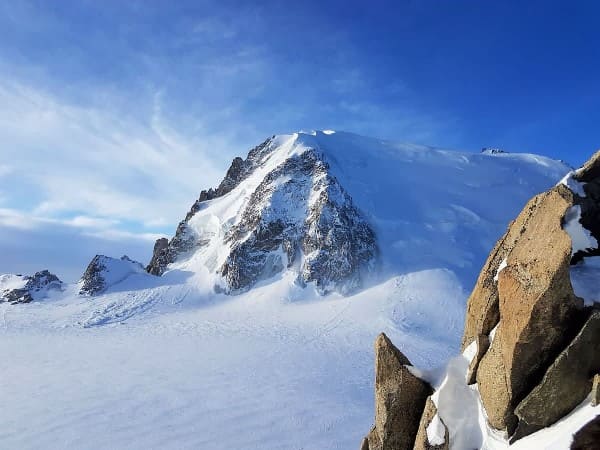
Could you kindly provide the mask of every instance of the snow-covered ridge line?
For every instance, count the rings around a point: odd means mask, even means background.
[[[110,287],[121,282],[131,275],[145,273],[145,269],[141,263],[132,260],[125,255],[118,259],[101,255],[96,255],[89,264],[79,283],[79,295],[92,296],[97,295],[105,291]]]
[[[53,291],[61,291],[65,288],[63,282],[55,275],[46,270],[42,270],[31,276],[26,276],[18,274],[0,274],[0,302],[5,301],[13,304],[22,303],[28,303],[35,300],[40,300],[46,298]]]
[[[468,253],[451,248],[459,235],[503,227],[507,211],[516,211],[524,189],[543,190],[570,169],[560,162],[531,154],[479,154],[446,150],[363,137],[349,133],[326,130],[273,136],[249,152],[246,159],[235,158],[219,188],[202,191],[170,241],[158,240],[148,271],[159,275],[168,270],[189,270],[203,273],[210,285],[221,291],[236,293],[249,288],[260,280],[271,278],[284,271],[296,271],[299,284],[315,282],[316,289],[323,294],[332,290],[348,292],[364,284],[366,274],[375,270],[378,259],[385,274],[392,275],[413,266],[415,258],[422,261],[421,268],[454,266],[458,269],[478,266],[486,245]],[[313,264],[324,259],[334,261],[340,271],[315,280]],[[315,245],[309,243],[313,231],[326,237]],[[341,238],[328,234],[337,229],[347,237]],[[483,202],[485,195],[499,198],[493,202]],[[432,246],[445,247],[445,252],[432,252]],[[491,243],[497,232],[491,230],[487,239]],[[461,261],[441,255],[458,254]],[[331,245],[335,239],[350,246]],[[508,195],[495,194],[501,186]]]

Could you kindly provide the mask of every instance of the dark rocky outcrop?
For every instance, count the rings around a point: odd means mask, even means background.
[[[573,174],[573,179],[581,184],[585,197],[576,195],[575,204],[580,206],[581,210],[581,215],[580,222],[591,234],[600,243],[600,150],[580,169]],[[583,258],[589,256],[596,256],[600,255],[600,249],[591,248],[577,251],[573,256],[572,263],[573,265]]]
[[[513,441],[554,423],[571,411],[587,397],[592,387],[592,376],[600,370],[600,311],[597,311],[588,319],[580,332],[547,370],[540,384],[535,387],[515,409],[519,422]]]
[[[155,275],[161,275],[167,265],[171,262],[172,258],[169,253],[169,240],[163,237],[156,240],[153,251],[153,255],[151,261],[146,269],[150,274]]]
[[[198,242],[188,228],[188,222],[201,208],[203,203],[224,196],[230,192],[253,171],[255,167],[259,166],[272,150],[272,137],[250,151],[246,160],[239,157],[234,158],[224,178],[216,189],[210,189],[201,191],[199,198],[193,203],[184,220],[179,223],[174,237],[165,244],[166,238],[161,238],[156,241],[152,258],[146,268],[147,272],[156,275],[162,275],[168,265],[174,262],[180,255],[205,244],[204,242]]]
[[[313,282],[322,294],[334,289],[346,294],[362,286],[362,275],[373,270],[377,264],[378,250],[375,234],[366,219],[353,203],[352,199],[334,177],[327,173],[314,183],[312,192],[319,192],[316,200],[310,207],[309,214],[305,222],[301,245],[305,258],[301,272],[302,282]]]
[[[414,450],[449,450],[449,433],[447,428],[441,419],[439,418],[437,409],[433,401],[431,395],[427,400],[419,426],[414,446]],[[436,426],[443,428],[444,432],[444,436],[443,443],[431,443],[428,436],[428,429],[434,419],[439,421]]]
[[[361,285],[362,275],[372,269],[378,254],[374,233],[358,209],[354,206],[351,198],[328,171],[328,166],[315,151],[309,150],[299,155],[293,156],[267,175],[251,196],[239,223],[231,229],[225,239],[231,243],[231,250],[228,258],[220,270],[226,282],[226,291],[232,293],[243,292],[261,278],[266,278],[296,263],[301,250],[304,255],[299,277],[301,283],[314,282],[318,290],[323,294],[335,289],[345,293]]]
[[[11,289],[0,292],[0,301],[2,300],[13,304],[24,303],[28,303],[37,298],[44,298],[49,290],[63,290],[63,282],[55,275],[46,270],[41,271],[37,272],[32,276],[27,276],[23,277],[25,284],[22,288]]]
[[[589,422],[576,433],[573,437],[573,441],[571,445],[571,450],[600,450],[600,415],[599,415]]]
[[[361,443],[360,450],[369,450],[369,442],[368,437],[364,437]]]
[[[413,374],[407,367],[411,365],[410,361],[393,345],[386,335],[381,333],[375,343],[376,364],[375,371],[376,375],[375,384],[375,425],[367,436],[368,450],[408,450],[413,448],[421,419],[421,413],[424,409],[427,398],[432,392],[431,386]]]
[[[118,259],[113,258],[102,255],[96,255],[88,265],[80,281],[81,285],[79,294],[86,296],[94,296],[102,293],[110,286],[123,280],[133,273],[139,273],[144,272],[144,268],[142,264],[129,258],[125,255]]]

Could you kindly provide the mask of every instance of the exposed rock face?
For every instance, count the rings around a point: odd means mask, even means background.
[[[230,254],[220,271],[227,282],[227,292],[240,292],[247,289],[259,279],[268,277],[298,262],[301,250],[304,256],[300,270],[300,282],[314,282],[320,293],[326,293],[339,286],[342,292],[347,292],[361,285],[361,273],[371,269],[377,255],[377,248],[374,233],[360,213],[354,206],[350,197],[339,184],[328,172],[328,166],[313,150],[292,157],[267,175],[250,198],[239,223],[231,229],[225,239],[232,244]]]
[[[569,233],[562,228],[575,206],[581,209],[581,225],[600,237],[600,152],[585,167],[571,175],[579,186],[573,191],[562,184],[532,199],[498,242],[488,258],[469,300],[462,345],[464,350],[474,339],[480,344],[496,325],[495,337],[486,351],[479,351],[471,365],[468,381],[476,377],[481,398],[491,425],[512,434],[519,425],[513,440],[555,422],[575,407],[588,394],[597,362],[590,352],[596,352],[600,343],[592,319],[581,329],[587,315],[581,299],[575,296],[570,280],[570,265],[583,257],[598,254],[598,249],[575,250]],[[549,407],[548,398],[554,399]]]
[[[165,268],[170,262],[172,258],[169,254],[169,243],[168,239],[163,237],[156,240],[153,251],[153,255],[150,264],[145,268],[148,272],[154,275],[161,275]]]
[[[479,279],[484,281],[484,286],[477,286],[470,297],[463,345],[479,335],[489,333],[489,326],[494,326],[499,315],[500,322],[495,338],[480,363],[477,373],[480,394],[491,425],[498,429],[507,429],[511,435],[517,422],[513,409],[541,377],[546,369],[573,334],[573,328],[577,326],[583,302],[574,295],[570,281],[571,240],[567,232],[562,229],[561,222],[567,211],[573,204],[573,194],[567,187],[560,185],[545,193],[538,195],[531,200],[496,247],[497,255],[506,260],[506,267],[498,273],[499,265],[494,268],[488,263]]]
[[[375,345],[376,361],[375,400],[375,425],[367,437],[369,450],[408,450],[413,448],[425,403],[432,390],[428,384],[411,373],[406,366],[411,366],[410,362],[391,342],[383,332],[377,339]]]
[[[361,443],[360,450],[369,450],[369,442],[367,437],[364,437]]]
[[[161,238],[156,241],[152,258],[145,270],[154,275],[162,275],[168,265],[172,263],[182,254],[205,244],[196,240],[194,235],[190,231],[187,225],[189,221],[201,208],[203,203],[225,195],[231,191],[257,167],[262,163],[272,149],[272,137],[250,151],[246,160],[239,157],[234,158],[230,167],[227,172],[225,177],[216,189],[203,190],[186,215],[185,219],[179,223],[174,237],[165,245],[166,238]]]
[[[447,428],[443,422],[439,417],[437,409],[430,395],[427,399],[415,441],[414,450],[449,450],[449,433]]]
[[[125,255],[118,259],[113,258],[102,255],[96,255],[89,264],[80,281],[81,285],[79,294],[86,296],[94,296],[102,293],[110,286],[123,280],[133,273],[144,273],[144,268],[141,263],[132,260]]]
[[[313,194],[316,198],[310,205],[309,215],[305,222],[301,244],[305,259],[300,273],[304,282],[315,282],[318,289],[324,293],[339,287],[342,293],[347,293],[361,286],[363,274],[372,270],[376,264],[378,253],[375,234],[364,217],[353,204],[352,199],[334,178],[327,174],[322,174],[313,184]]]
[[[519,419],[518,426],[514,436],[515,440],[554,423],[571,411],[587,397],[592,387],[592,376],[600,370],[600,311],[597,311],[588,319],[580,332],[547,370],[540,384],[535,387],[516,408],[515,412]]]
[[[498,270],[516,245],[521,241],[534,240],[524,251],[531,251],[531,246],[537,245],[538,254],[545,250],[545,243],[536,238],[536,233],[544,228],[554,232],[554,237],[560,244],[562,253],[567,254],[570,261],[570,239],[568,235],[561,227],[561,221],[569,207],[573,205],[573,194],[564,186],[560,185],[545,193],[539,195],[530,200],[516,219],[510,223],[507,231],[492,250],[480,274],[474,289],[469,298],[462,342],[463,351],[477,336],[489,335],[490,331],[498,324],[500,315],[499,306],[498,281],[499,275]]]
[[[5,301],[13,304],[24,303],[28,303],[36,299],[45,297],[50,290],[63,290],[63,283],[58,277],[47,270],[37,272],[32,276],[23,276],[15,275],[9,277],[18,278],[23,281],[20,283],[22,287],[7,289],[0,291],[0,301]]]
[[[158,275],[162,274],[168,265],[187,254],[204,249],[215,239],[220,240],[225,248],[213,259],[218,265],[209,269],[220,276],[217,282],[219,290],[232,294],[244,292],[258,281],[272,276],[287,268],[296,271],[298,284],[313,283],[319,293],[325,294],[334,290],[346,294],[362,286],[366,274],[376,269],[379,254],[375,234],[364,216],[354,204],[350,196],[330,172],[330,167],[318,150],[308,147],[283,158],[276,158],[274,150],[279,147],[272,140],[268,140],[249,152],[247,159],[236,158],[218,188],[203,192],[178,227],[175,236],[167,243],[164,238],[156,242],[153,257],[146,271]],[[253,185],[235,218],[214,233],[205,233],[202,226],[198,227],[195,216],[208,201],[228,194],[254,173],[260,182]],[[272,164],[271,156],[279,163]]]

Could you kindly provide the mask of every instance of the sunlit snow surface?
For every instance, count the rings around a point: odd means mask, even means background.
[[[432,371],[458,352],[466,298],[489,250],[531,196],[554,185],[569,169],[560,163],[532,155],[487,155],[455,152],[393,143],[330,131],[276,137],[279,147],[266,164],[226,196],[206,203],[190,223],[212,242],[176,264],[161,279],[137,273],[110,287],[103,296],[79,298],[74,284],[58,297],[25,305],[0,305],[0,365],[1,371],[0,448],[17,449],[49,448],[206,449],[356,449],[373,421],[373,341],[383,330],[419,370]],[[228,250],[221,240],[265,175],[291,155],[312,147],[322,153],[336,176],[371,222],[378,237],[382,261],[381,275],[363,291],[351,297],[317,297],[310,284],[305,290],[294,284],[294,274],[288,271],[262,282],[248,293],[234,297],[214,294],[215,270]]]
[[[186,284],[164,285],[138,290],[134,278],[120,291],[94,299],[70,297],[60,300],[13,306],[0,305],[3,406],[0,410],[0,448],[74,448],[331,449],[353,449],[371,424],[373,403],[373,363],[372,344],[377,333],[385,330],[416,365],[427,367],[441,364],[457,350],[456,337],[461,331],[464,294],[451,272],[438,270],[399,276],[353,297],[332,296],[314,301],[286,278],[238,297],[198,297],[193,279]]]
[[[181,258],[173,267],[203,273],[203,278],[210,287],[220,283],[216,270],[222,266],[230,252],[230,243],[224,243],[224,237],[233,225],[238,223],[251,195],[267,175],[291,156],[300,154],[309,149],[316,149],[330,166],[330,170],[365,215],[374,228],[382,255],[381,281],[400,273],[443,267],[453,270],[464,285],[472,285],[490,249],[531,196],[550,188],[568,172],[569,168],[562,163],[536,155],[503,153],[497,154],[466,153],[379,140],[342,132],[332,133],[328,131],[276,136],[274,141],[277,148],[261,166],[227,195],[205,203],[188,223],[200,240],[210,242],[188,258]],[[298,201],[297,204],[271,207],[290,217],[306,217],[307,202]]]

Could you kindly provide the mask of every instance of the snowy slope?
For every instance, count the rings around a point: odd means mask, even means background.
[[[142,264],[132,260],[125,255],[118,259],[101,255],[96,255],[89,264],[79,282],[79,293],[82,295],[89,295],[93,296],[106,291],[113,286],[118,284],[134,274],[146,274]]]
[[[53,274],[46,270],[42,270],[31,276],[16,274],[0,274],[0,302],[5,301],[11,303],[27,303],[32,301],[41,300],[54,295],[59,295],[63,288],[63,283]]]
[[[27,282],[27,277],[19,274],[2,274],[0,277],[0,291],[6,291],[16,289],[20,289],[24,288]]]
[[[398,273],[441,267],[451,268],[465,284],[471,284],[493,243],[532,194],[545,190],[569,170],[563,163],[535,155],[500,153],[464,153],[410,145],[403,145],[350,134],[330,131],[277,136],[272,139],[270,152],[263,156],[258,166],[230,192],[223,196],[204,202],[188,223],[192,239],[202,244],[198,248],[180,256],[171,268],[203,273],[208,289],[223,284],[220,269],[231,255],[235,241],[228,239],[230,231],[243,224],[252,196],[270,175],[292,158],[314,150],[327,166],[328,171],[348,194],[375,232],[382,266],[378,272],[379,281]],[[288,181],[284,171],[271,185],[261,199],[262,204],[253,207],[265,215],[274,215],[286,222],[301,224],[310,220],[310,206],[317,187],[303,194],[304,184],[296,183],[292,194],[277,196],[281,185]],[[293,265],[291,271],[303,270]],[[271,252],[277,257],[281,249]],[[285,260],[280,266],[288,266]]]
[[[90,299],[77,296],[75,291],[61,300],[0,309],[0,355],[11,364],[3,365],[4,385],[0,415],[0,441],[5,448],[108,448],[239,449],[354,449],[372,418],[372,339],[382,330],[389,332],[418,366],[428,367],[441,364],[458,348],[454,344],[462,326],[462,305],[465,295],[450,271],[438,270],[395,277],[378,286],[349,297],[330,296],[316,301],[306,297],[301,287],[275,289],[273,285],[261,286],[250,292],[230,298],[218,293],[208,299],[195,294],[189,285],[177,284],[167,274],[163,285],[142,289],[137,277],[128,278],[128,292],[108,294]]]
[[[176,258],[160,278],[133,270],[112,279],[110,288],[92,298],[77,295],[81,286],[71,285],[59,298],[22,305],[0,304],[0,354],[4,384],[0,412],[0,448],[42,448],[304,449],[356,449],[373,418],[373,340],[383,330],[417,367],[426,371],[443,365],[458,351],[467,294],[491,246],[530,196],[553,185],[569,170],[564,164],[534,155],[464,153],[392,143],[345,133],[317,132],[276,136],[270,151],[227,193],[200,203],[185,225],[196,245]],[[307,255],[302,254],[295,263],[256,281],[250,289],[233,297],[213,289],[224,282],[220,270],[236,244],[226,237],[241,221],[259,185],[268,188],[251,209],[262,212],[261,220],[272,214],[299,228],[310,217],[314,179],[296,180],[302,189],[290,192],[288,174],[269,179],[286,160],[312,150],[326,164],[330,185],[340,186],[377,236],[378,266],[361,288],[347,295],[318,295],[311,280],[305,289],[297,280]],[[285,259],[289,256],[280,248],[267,250],[269,257]]]

